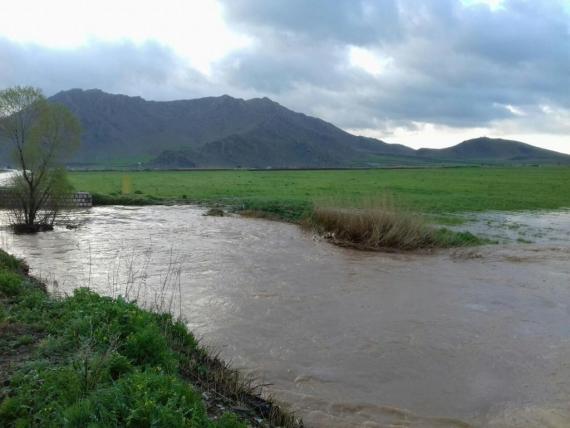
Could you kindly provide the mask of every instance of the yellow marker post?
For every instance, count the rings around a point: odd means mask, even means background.
[[[123,195],[127,195],[131,193],[132,191],[132,178],[129,176],[123,176],[122,179],[122,189],[121,191]]]

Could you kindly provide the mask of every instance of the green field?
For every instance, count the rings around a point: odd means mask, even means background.
[[[332,198],[343,200],[375,199],[388,194],[401,206],[424,213],[439,214],[472,211],[497,210],[513,211],[570,207],[570,167],[535,167],[487,168],[466,167],[459,168],[297,171],[200,171],[74,172],[69,175],[76,190],[92,192],[100,203],[147,203],[167,201],[210,203],[220,203],[244,209],[262,211],[289,220],[297,220],[313,201]],[[132,192],[128,195],[121,195],[122,178],[127,174],[132,182]]]

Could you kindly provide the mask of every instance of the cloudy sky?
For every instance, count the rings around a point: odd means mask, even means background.
[[[226,94],[244,98],[267,96],[292,109],[323,118],[349,131],[415,147],[445,147],[466,139],[484,135],[522,140],[535,145],[570,153],[570,0],[168,0],[152,1],[130,0],[101,0],[85,2],[74,0],[20,0],[0,3],[0,88],[21,84],[41,87],[48,96],[69,88],[99,88],[109,92],[143,96],[148,99],[166,100]]]

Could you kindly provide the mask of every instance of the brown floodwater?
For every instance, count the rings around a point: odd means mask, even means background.
[[[201,209],[186,206],[158,207],[101,207],[76,215],[83,223],[76,231],[63,228],[33,236],[16,236],[0,230],[0,247],[27,259],[33,273],[56,283],[58,292],[69,292],[82,285],[109,294],[125,286],[153,290],[179,276],[181,300],[173,305],[186,317],[189,327],[236,366],[257,376],[271,394],[292,406],[310,427],[570,427],[570,246],[565,244],[497,245],[473,249],[442,251],[431,254],[388,254],[360,252],[332,246],[291,225],[254,219],[204,217]]]

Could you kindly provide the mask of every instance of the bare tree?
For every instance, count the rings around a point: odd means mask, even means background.
[[[68,109],[61,105],[48,103],[39,89],[29,87],[16,87],[0,91],[0,136],[12,147],[14,160],[17,164],[20,172],[13,181],[13,192],[16,202],[14,213],[15,225],[21,231],[35,231],[45,229],[52,225],[64,194],[70,190],[63,167],[64,161],[72,155],[79,145],[81,132],[78,120]]]

